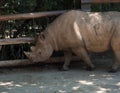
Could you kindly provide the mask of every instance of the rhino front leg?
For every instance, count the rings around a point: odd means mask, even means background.
[[[69,67],[72,56],[72,53],[69,51],[65,51],[64,54],[65,61],[63,65],[62,70],[65,71],[69,70]]]
[[[68,71],[69,70],[70,60],[71,62],[72,52],[68,50],[66,51],[64,51],[64,58],[65,60],[63,65],[62,68],[59,69],[63,71]]]
[[[82,47],[77,47],[79,48],[74,48],[72,51],[78,56],[85,62],[87,66],[86,70],[89,70],[90,71],[94,69],[95,67],[92,63],[88,54],[86,50]]]

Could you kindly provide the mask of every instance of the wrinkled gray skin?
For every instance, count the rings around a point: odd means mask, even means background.
[[[78,56],[86,63],[89,70],[94,68],[95,67],[91,61],[89,56],[88,53],[89,52],[103,52],[111,48],[112,48],[113,51],[115,55],[115,61],[112,66],[110,71],[113,72],[115,72],[118,68],[120,64],[120,13],[118,12],[105,12],[103,13],[99,12],[95,13],[72,10],[60,16],[43,31],[44,32],[39,35],[37,42],[35,46],[31,47],[31,52],[25,52],[26,56],[33,62],[44,61],[46,60],[52,55],[53,51],[66,50],[69,52],[65,52],[65,62],[62,69],[67,70],[70,62],[71,54],[69,51],[71,51]]]

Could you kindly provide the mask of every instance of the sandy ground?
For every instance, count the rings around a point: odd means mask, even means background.
[[[97,62],[95,63],[97,67],[95,71],[86,71],[81,64],[77,62],[77,63],[72,64],[70,71],[58,71],[57,66],[61,64],[49,65],[51,64],[46,65],[32,66],[26,67],[8,68],[1,68],[0,71],[0,93],[120,93],[120,70],[116,73],[109,73],[107,72],[109,65],[110,67],[111,62],[109,60],[107,61]]]

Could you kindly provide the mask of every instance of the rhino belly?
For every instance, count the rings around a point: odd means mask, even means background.
[[[88,51],[93,52],[102,52],[107,51],[110,47],[110,38],[108,37],[100,37],[102,38],[97,37],[91,40],[91,38],[88,38],[90,39],[83,41],[85,42],[85,46]]]

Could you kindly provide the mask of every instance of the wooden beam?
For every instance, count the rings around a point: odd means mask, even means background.
[[[31,62],[27,59],[17,60],[10,60],[4,61],[0,61],[0,67],[10,67],[13,66],[11,67],[16,66],[24,66],[32,64],[41,63],[59,63],[64,62],[64,57],[51,57],[51,58],[43,62]],[[109,58],[107,59],[103,59],[99,58],[97,59],[93,59],[93,62],[111,62],[114,60]],[[73,56],[71,61],[74,62],[80,62],[81,61],[79,57],[75,56]]]
[[[95,4],[100,3],[120,3],[120,0],[81,0],[81,4],[94,4],[97,3]]]
[[[4,67],[15,66],[21,66],[30,64],[34,64],[29,61],[30,60],[25,59],[23,60],[10,60],[4,61],[0,61],[0,67]]]
[[[64,57],[51,57],[51,58],[43,62],[31,62],[27,59],[17,60],[12,60],[4,61],[0,61],[0,67],[4,67],[15,66],[22,66],[31,64],[42,63],[55,63],[64,62]],[[80,59],[78,57],[74,56],[72,57],[72,61],[79,61]]]
[[[47,12],[43,12],[29,13],[18,14],[6,15],[1,15],[0,17],[0,21],[12,20],[16,20],[25,19],[38,18],[48,16],[58,15],[63,13],[67,11],[65,10],[63,11],[55,11]]]
[[[91,0],[95,3],[120,3],[120,0]]]
[[[34,38],[26,37],[24,38],[10,38],[4,39],[0,39],[0,45],[4,45],[15,44],[21,44],[34,42]]]

